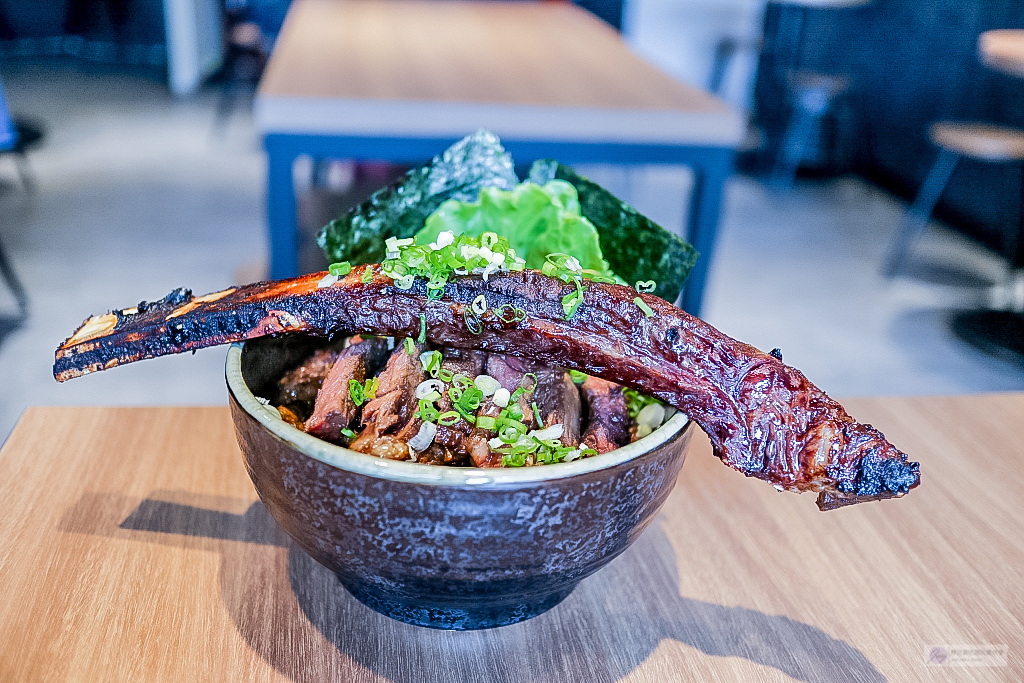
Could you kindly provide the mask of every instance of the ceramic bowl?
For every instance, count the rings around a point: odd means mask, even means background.
[[[349,592],[370,608],[401,621],[436,628],[463,630],[506,625],[533,617],[557,605],[583,580],[625,550],[651,521],[675,485],[693,427],[679,412],[651,435],[615,451],[575,462],[528,468],[454,468],[380,459],[327,443],[291,427],[255,398],[307,352],[309,341],[295,335],[236,344],[227,352],[226,375],[235,430],[249,476],[268,511],[304,551],[335,573]]]

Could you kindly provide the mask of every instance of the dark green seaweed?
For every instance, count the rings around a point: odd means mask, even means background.
[[[576,187],[583,215],[597,228],[602,252],[612,271],[631,284],[640,281],[654,280],[657,284],[654,294],[670,302],[677,299],[699,254],[689,243],[650,220],[597,184],[553,160],[536,160],[530,171],[529,179],[540,185],[554,179],[564,180]]]
[[[317,243],[331,262],[348,261],[354,265],[381,262],[385,256],[385,240],[390,237],[409,238],[424,226],[425,219],[447,200],[476,201],[481,188],[492,186],[510,190],[518,183],[511,158],[492,132],[481,130],[459,141],[425,166],[411,170],[398,183],[375,192],[369,199],[324,227],[318,236]]]

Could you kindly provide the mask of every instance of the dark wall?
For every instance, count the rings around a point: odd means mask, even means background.
[[[908,199],[917,191],[937,152],[926,137],[929,124],[942,119],[978,120],[1024,127],[1024,80],[996,73],[980,65],[976,55],[977,35],[992,28],[1024,28],[1023,0],[876,0],[871,5],[851,10],[803,10],[803,36],[797,58],[802,67],[851,75],[853,86],[839,103],[830,123],[838,134],[839,162]],[[1019,229],[1023,176],[1021,166],[962,161],[936,211],[939,216],[993,248],[1002,250],[1006,235]],[[757,118],[775,141],[788,115],[783,72],[794,56],[795,21],[791,10],[772,3],[766,15],[766,41],[755,95]]]

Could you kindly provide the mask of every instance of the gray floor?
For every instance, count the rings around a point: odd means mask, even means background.
[[[225,404],[221,349],[149,361],[59,384],[50,376],[54,349],[87,315],[160,297],[179,285],[205,293],[257,276],[266,253],[263,216],[265,162],[249,115],[237,113],[220,135],[213,135],[215,97],[210,93],[188,102],[173,101],[160,84],[138,79],[38,68],[26,68],[2,73],[11,108],[45,120],[49,132],[45,146],[30,156],[39,188],[32,196],[20,190],[10,160],[0,161],[0,235],[33,300],[30,321],[0,342],[0,439],[5,438],[26,406],[65,404]],[[704,317],[728,333],[762,348],[782,347],[786,359],[831,394],[936,394],[1024,389],[1024,370],[993,360],[958,341],[948,332],[943,318],[949,308],[973,304],[982,295],[981,284],[1003,275],[999,261],[937,226],[921,246],[910,277],[887,283],[876,274],[882,252],[902,213],[902,205],[878,189],[854,179],[799,186],[790,194],[776,195],[754,180],[737,176],[729,185]],[[689,179],[685,169],[587,167],[585,171],[672,228],[679,228]],[[13,311],[13,301],[0,285],[0,313]]]

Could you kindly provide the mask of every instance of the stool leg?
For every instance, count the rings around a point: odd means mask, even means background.
[[[911,248],[926,228],[932,212],[948,182],[959,159],[959,155],[941,147],[938,156],[927,176],[914,202],[905,215],[890,248],[881,273],[888,278],[895,276],[908,256]]]
[[[827,93],[820,89],[813,89],[798,96],[795,110],[787,127],[770,180],[770,185],[779,189],[788,190],[792,188],[800,162],[804,159],[807,146],[819,133],[823,117],[829,106],[829,98]]]
[[[0,275],[6,282],[12,292],[17,303],[22,320],[27,319],[29,305],[27,293],[24,287],[18,278],[6,255],[2,244],[0,244]]]
[[[34,193],[36,187],[34,179],[28,160],[27,155],[23,152],[15,154],[15,161],[22,185],[26,192],[30,194]]]

